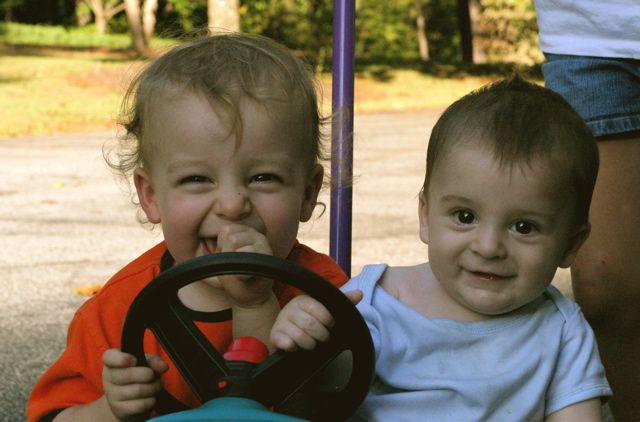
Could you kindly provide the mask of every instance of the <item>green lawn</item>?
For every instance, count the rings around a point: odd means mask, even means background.
[[[115,127],[121,99],[131,78],[144,64],[144,60],[132,58],[131,53],[126,47],[129,41],[126,35],[108,36],[100,42],[85,29],[70,31],[60,28],[25,26],[36,33],[41,30],[40,45],[22,25],[0,24],[0,138],[81,131],[111,129]],[[495,69],[480,76],[453,70],[441,75],[435,71],[426,72],[404,69],[378,69],[372,67],[358,74],[355,83],[355,112],[396,111],[437,107],[444,107],[468,92],[500,76],[504,71]],[[322,87],[324,114],[330,113],[331,75],[325,73],[319,77]],[[158,40],[154,46],[161,49],[172,41]]]
[[[126,79],[139,62],[133,61],[110,61],[92,57],[27,56],[12,54],[3,54],[0,58],[0,137],[11,137],[73,131],[104,129],[112,126],[118,110],[118,104],[123,93]]]

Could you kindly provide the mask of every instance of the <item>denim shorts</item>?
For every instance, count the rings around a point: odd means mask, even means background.
[[[545,52],[546,62],[542,67],[546,86],[563,96],[586,122],[596,137],[614,135],[629,132],[640,131],[640,60],[634,59],[594,57],[551,54]]]

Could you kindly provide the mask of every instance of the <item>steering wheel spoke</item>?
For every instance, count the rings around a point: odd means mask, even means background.
[[[229,369],[226,362],[189,317],[186,309],[179,301],[176,295],[170,299],[168,306],[165,311],[159,312],[148,322],[150,328],[174,363],[179,371],[201,402],[220,396],[220,392],[215,381],[221,377],[228,375]]]

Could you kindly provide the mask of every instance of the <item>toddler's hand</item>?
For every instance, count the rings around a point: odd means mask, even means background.
[[[302,295],[291,300],[280,312],[271,331],[270,340],[274,347],[287,351],[294,351],[300,348],[306,350],[313,350],[319,342],[326,342],[329,338],[329,329],[334,325],[334,319],[322,303],[306,295]],[[362,298],[362,293],[359,289],[344,294],[356,305]]]
[[[156,402],[155,395],[161,390],[162,385],[158,375],[168,370],[168,364],[158,356],[152,355],[146,356],[150,367],[136,366],[136,360],[134,356],[122,352],[116,349],[108,349],[103,355],[103,366],[102,380],[106,398],[113,415],[119,419],[124,420],[136,417],[147,417]]]
[[[273,294],[272,289],[273,281],[269,279],[238,275],[224,276],[217,277],[219,285],[223,288],[236,305],[242,307],[252,307],[261,305],[268,301]],[[251,252],[269,255],[273,254],[272,250],[265,236],[254,229],[250,227],[238,224],[231,224],[222,228],[218,236],[216,252]]]

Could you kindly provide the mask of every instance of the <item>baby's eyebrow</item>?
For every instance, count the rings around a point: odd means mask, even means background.
[[[547,212],[541,211],[535,211],[524,209],[520,210],[515,210],[514,213],[523,217],[521,218],[531,218],[549,221],[550,222],[554,222],[556,219],[557,213],[551,211]]]
[[[168,164],[167,169],[169,172],[178,171],[185,168],[191,168],[205,165],[203,162],[195,160],[173,160]]]
[[[441,202],[448,203],[454,202],[455,203],[461,203],[464,205],[470,205],[474,202],[472,200],[466,197],[458,195],[449,194],[442,197],[440,198]]]

